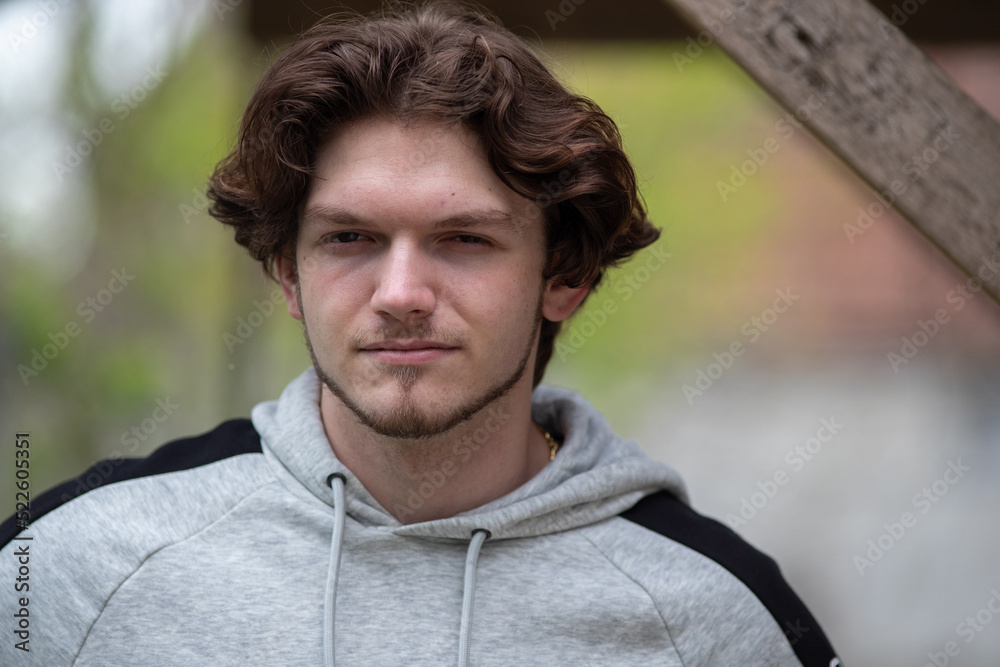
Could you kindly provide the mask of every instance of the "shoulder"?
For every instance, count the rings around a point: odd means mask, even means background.
[[[651,595],[686,664],[770,664],[833,667],[841,664],[818,623],[785,580],[774,560],[756,549],[723,524],[700,514],[666,490],[643,497],[635,506],[598,528],[592,540],[614,564]]]
[[[163,445],[146,458],[138,459],[115,458],[99,461],[80,475],[51,489],[31,500],[30,519],[35,522],[64,505],[94,490],[119,483],[168,473],[194,469],[244,454],[262,454],[260,438],[249,419],[236,419],[224,422],[211,431],[200,435],[173,441]],[[0,525],[0,548],[6,546],[22,529],[18,524],[16,516],[11,516]]]
[[[114,592],[156,552],[186,539],[220,518],[275,478],[263,461],[260,439],[249,420],[233,420],[203,435],[166,443],[145,459],[112,459],[99,462],[79,476],[31,500],[29,525],[20,527],[12,516],[0,528],[0,567],[4,580],[13,580],[23,572],[22,589],[0,592],[3,607],[23,601],[38,624],[31,622],[30,647],[35,664],[68,664],[87,636],[87,632]],[[7,642],[0,651],[0,663],[5,663],[6,651],[13,648]]]

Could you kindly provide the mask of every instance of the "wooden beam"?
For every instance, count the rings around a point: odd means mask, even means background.
[[[697,26],[704,26],[695,43],[717,43],[875,191],[868,219],[846,221],[860,229],[879,222],[880,199],[890,203],[966,273],[980,276],[994,300],[1000,301],[1000,272],[994,263],[1000,259],[1000,124],[971,99],[896,27],[920,10],[924,0],[899,3],[903,14],[889,19],[863,0],[664,0]]]

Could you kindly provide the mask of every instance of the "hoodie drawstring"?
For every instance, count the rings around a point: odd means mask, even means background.
[[[335,660],[334,632],[336,595],[346,519],[345,498],[345,475],[335,472],[326,479],[333,492],[335,515],[325,596],[323,642],[324,667],[334,667]],[[465,565],[458,662],[459,667],[467,667],[469,660],[469,643],[475,592],[476,569],[479,554],[483,543],[492,536],[487,529],[477,528],[472,533],[467,552]]]
[[[346,521],[345,494],[344,490],[346,479],[344,475],[339,473],[333,473],[326,479],[333,491],[335,516],[331,544],[331,549],[325,595],[323,641],[324,667],[334,667],[335,661],[334,630],[336,595],[341,557],[344,531]]]
[[[463,604],[461,618],[461,624],[459,644],[459,656],[458,663],[459,667],[467,667],[469,659],[469,639],[471,632],[471,624],[475,590],[476,569],[478,557],[482,545],[492,534],[486,529],[478,528],[473,531],[469,545],[466,558],[463,591]]]

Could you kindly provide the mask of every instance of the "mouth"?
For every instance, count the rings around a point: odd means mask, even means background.
[[[434,341],[417,339],[391,339],[393,340],[384,341],[365,346],[361,348],[363,351],[386,350],[402,350],[406,351],[428,349],[457,349],[452,346],[442,343]]]
[[[393,364],[419,364],[441,359],[457,351],[459,348],[435,341],[414,339],[394,339],[364,346],[359,350],[362,354],[371,356],[384,363]]]

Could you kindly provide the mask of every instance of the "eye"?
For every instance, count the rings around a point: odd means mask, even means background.
[[[365,238],[367,238],[356,232],[345,231],[347,232],[340,232],[328,235],[323,240],[324,243],[333,244],[348,244]]]
[[[456,241],[462,245],[468,245],[472,246],[479,245],[486,247],[492,246],[492,244],[484,238],[473,235],[457,235],[450,238]]]

